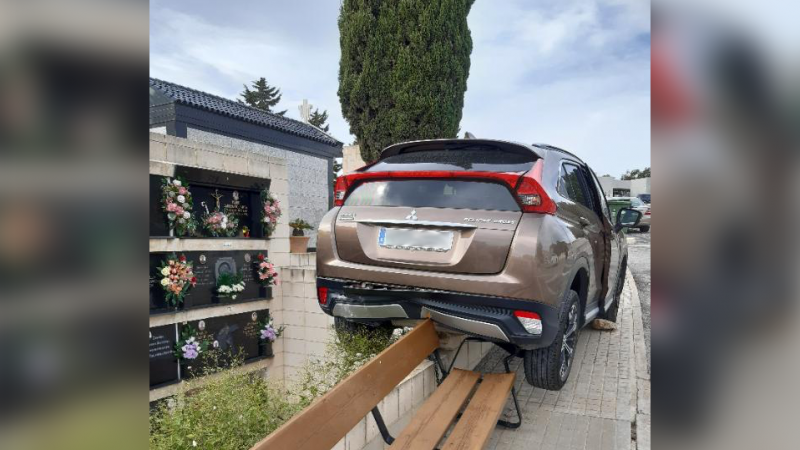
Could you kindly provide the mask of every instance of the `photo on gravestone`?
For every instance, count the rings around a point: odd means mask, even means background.
[[[260,336],[261,320],[269,316],[269,310],[261,310],[227,316],[210,318],[189,322],[185,325],[181,324],[179,327],[193,327],[197,332],[197,340],[208,343],[208,350],[194,361],[182,364],[182,378],[188,378],[229,366],[233,359],[240,359],[246,362],[252,362],[272,355],[271,346],[265,347],[260,345]]]
[[[153,327],[149,331],[149,362],[150,388],[158,387],[174,383],[178,381],[178,361],[174,353],[176,340],[176,335],[177,329],[175,324]]]
[[[241,238],[247,237],[260,238],[264,237],[260,224],[261,202],[260,194],[262,190],[269,188],[270,180],[266,179],[182,166],[176,166],[176,175],[184,178],[191,184],[195,210],[200,225],[199,232],[203,237],[212,237],[208,228],[203,226],[203,215],[219,212],[229,215],[237,224],[234,237]],[[222,234],[231,238],[227,228]]]
[[[192,262],[196,285],[186,294],[183,304],[178,306],[178,309],[192,309],[224,304],[240,303],[267,299],[272,297],[271,289],[261,292],[256,273],[255,258],[258,253],[268,254],[266,251],[257,252],[246,250],[239,251],[194,251],[179,253],[186,256],[188,261]],[[158,282],[157,269],[161,263],[170,253],[150,253],[150,313],[155,314],[175,311],[164,299],[164,291]],[[244,286],[234,300],[230,295],[222,297],[218,295],[218,284],[219,276],[224,273],[237,273],[241,275]]]

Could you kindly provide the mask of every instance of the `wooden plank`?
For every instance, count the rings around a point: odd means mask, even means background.
[[[429,450],[434,449],[445,433],[474,388],[480,378],[480,373],[458,369],[454,369],[453,371],[420,408],[403,431],[389,448],[393,450]]]
[[[461,418],[456,425],[447,440],[442,450],[476,450],[483,449],[495,428],[498,419],[508,398],[515,379],[515,374],[486,374],[481,384]]]
[[[257,444],[251,449],[264,450],[289,449],[296,450],[329,450],[343,437],[387,395],[422,361],[440,345],[433,323],[426,320],[363,366],[282,426]]]

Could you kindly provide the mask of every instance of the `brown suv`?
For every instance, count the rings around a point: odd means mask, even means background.
[[[317,244],[318,299],[323,311],[334,316],[339,326],[391,327],[391,322],[429,317],[439,325],[493,342],[524,359],[525,375],[531,385],[558,391],[568,378],[580,328],[598,316],[615,322],[626,267],[627,249],[622,226],[635,227],[642,213],[625,208],[612,220],[596,175],[578,157],[557,147],[478,139],[450,139],[400,143],[386,148],[377,162],[336,180],[335,207],[324,216],[320,225]]]

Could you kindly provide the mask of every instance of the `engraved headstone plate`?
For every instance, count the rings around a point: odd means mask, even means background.
[[[149,358],[150,388],[173,383],[178,381],[178,361],[174,354],[174,348],[176,340],[176,324],[151,328],[149,332]]]

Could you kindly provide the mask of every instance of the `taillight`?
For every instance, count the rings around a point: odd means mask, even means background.
[[[649,215],[647,216],[651,215],[651,211],[649,207],[645,213],[645,215]]]
[[[542,334],[542,324],[540,316],[538,314],[528,311],[518,310],[513,313],[528,333],[538,335]]]
[[[341,176],[337,178],[334,189],[334,206],[341,206],[343,205],[347,190],[349,184],[346,176]]]
[[[328,300],[328,288],[326,287],[318,287],[317,291],[319,304],[324,306],[327,304]]]
[[[532,169],[522,177],[516,189],[515,194],[523,212],[529,212],[551,214],[555,214],[556,210],[556,205],[545,192],[540,183],[543,166],[543,160],[538,160]]]

